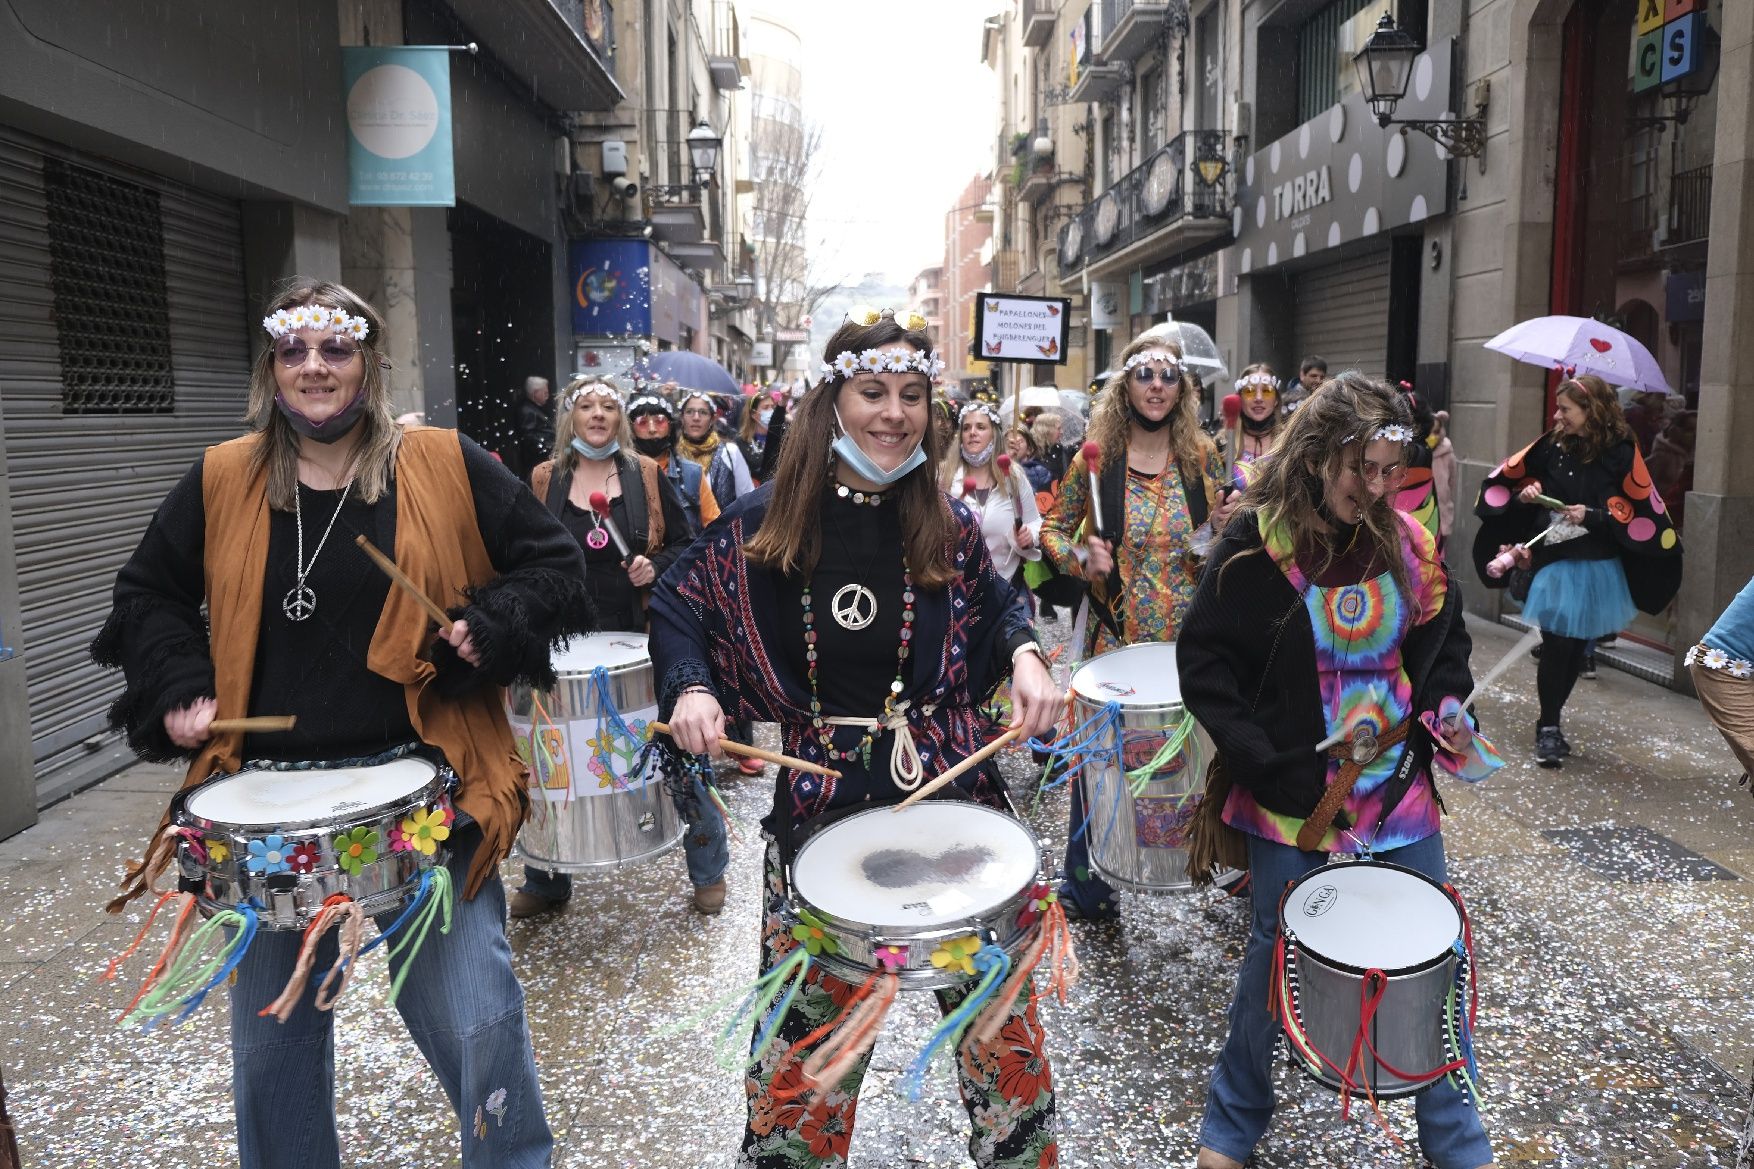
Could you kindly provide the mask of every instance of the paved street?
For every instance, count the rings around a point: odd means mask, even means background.
[[[1565,728],[1577,753],[1562,771],[1541,771],[1527,758],[1534,711],[1532,662],[1520,662],[1482,712],[1512,764],[1482,788],[1448,788],[1450,873],[1472,910],[1482,969],[1480,1052],[1486,1085],[1485,1114],[1501,1166],[1698,1167],[1731,1165],[1754,1051],[1754,958],[1745,942],[1754,923],[1754,800],[1737,788],[1731,757],[1691,700],[1610,669],[1579,685]],[[0,1053],[28,1166],[217,1166],[233,1162],[223,1002],[210,1002],[181,1030],[141,1035],[112,1026],[147,963],[135,959],[120,985],[98,982],[107,960],[135,933],[142,915],[104,916],[105,887],[161,810],[175,779],[167,768],[140,766],[49,810],[39,826],[0,845]],[[754,973],[759,895],[754,825],[770,794],[766,782],[726,781],[739,832],[725,915],[706,921],[690,913],[679,854],[618,877],[581,880],[569,911],[557,919],[512,925],[561,1167],[727,1166],[742,1125],[742,1083],[712,1066],[705,1036],[662,1037],[663,1025],[700,1009]],[[1127,898],[1119,925],[1075,928],[1084,975],[1068,1006],[1045,1013],[1060,1103],[1062,1164],[1081,1167],[1189,1166],[1204,1087],[1244,937],[1243,905],[1208,893],[1178,898]],[[457,1133],[436,1085],[384,1001],[382,969],[376,959],[339,1009],[338,1082],[343,1143],[350,1165],[452,1164]],[[895,1082],[930,1025],[929,997],[904,995],[879,1046],[853,1145],[853,1166],[966,1166],[965,1118],[943,1073],[918,1105],[899,1097]],[[1258,1157],[1260,1166],[1418,1167],[1410,1104],[1385,1105],[1391,1138],[1360,1109],[1342,1124],[1335,1097],[1283,1071],[1280,1114]],[[1476,670],[1484,670],[1515,641],[1515,631],[1475,623]],[[1064,835],[1063,794],[1031,817],[1048,837]],[[1005,764],[1019,792],[1034,786],[1025,757]]]

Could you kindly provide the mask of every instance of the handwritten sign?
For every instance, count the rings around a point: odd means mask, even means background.
[[[1070,312],[1070,299],[987,293],[976,297],[974,330],[976,358],[986,361],[997,361],[1065,364]]]

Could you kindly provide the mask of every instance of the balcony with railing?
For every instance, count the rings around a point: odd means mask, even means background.
[[[1057,0],[1020,0],[1021,36],[1024,46],[1036,49],[1046,47],[1052,40],[1057,15],[1056,10]]]
[[[1665,247],[1673,247],[1707,239],[1711,208],[1712,164],[1706,164],[1674,175],[1671,181],[1669,223],[1669,230],[1663,242]]]
[[[1124,253],[1161,248],[1185,249],[1229,233],[1230,202],[1224,182],[1228,136],[1221,130],[1184,131],[1078,212],[1061,229],[1057,245],[1061,275],[1113,261]]]
[[[1106,57],[1101,5],[1093,2],[1082,17],[1076,60],[1076,75],[1068,90],[1067,101],[1081,103],[1105,100],[1125,85],[1131,74],[1130,65],[1124,62],[1110,62]]]
[[[1179,14],[1185,25],[1187,10],[1186,0],[1101,0],[1102,16],[1102,58],[1107,63],[1133,62],[1162,40],[1166,20],[1174,13]]]

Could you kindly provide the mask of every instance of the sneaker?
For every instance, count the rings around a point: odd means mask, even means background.
[[[566,904],[565,899],[554,899],[520,889],[514,892],[508,902],[508,916],[514,920],[522,920],[562,910]]]
[[[712,884],[694,887],[692,902],[694,910],[704,915],[716,915],[721,912],[725,902],[727,893],[727,880],[723,878]]]
[[[1561,757],[1568,757],[1572,754],[1572,750],[1562,731],[1555,728],[1558,732],[1559,749]]]
[[[1569,750],[1558,727],[1537,727],[1535,754],[1537,763],[1542,767],[1555,768],[1564,766],[1562,760]]]
[[[1593,652],[1585,655],[1580,673],[1580,678],[1591,680],[1597,679],[1597,663],[1596,656]]]

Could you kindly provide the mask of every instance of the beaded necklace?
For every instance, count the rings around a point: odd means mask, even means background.
[[[870,751],[878,733],[896,711],[907,704],[897,705],[905,685],[905,674],[910,653],[914,619],[914,594],[910,572],[904,566],[902,599],[903,606],[896,676],[889,687],[880,719],[868,728],[858,744],[844,752],[833,747],[821,706],[818,677],[817,635],[815,631],[811,584],[806,581],[800,594],[806,647],[807,676],[810,692],[811,721],[819,742],[830,759],[850,762],[857,758],[868,770],[870,763]]]

